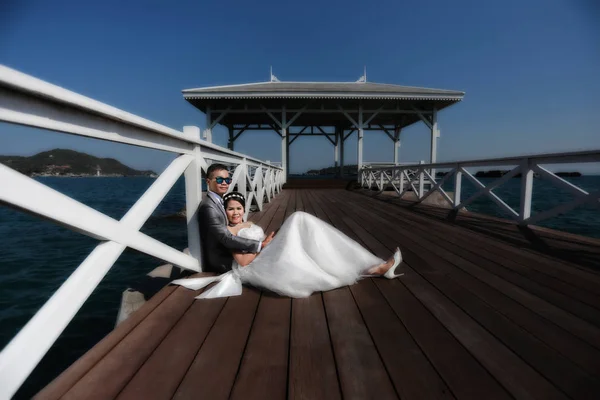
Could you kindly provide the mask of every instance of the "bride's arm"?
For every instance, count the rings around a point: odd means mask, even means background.
[[[259,253],[243,253],[233,252],[232,254],[235,260],[240,266],[244,267],[251,263],[256,257]],[[244,228],[252,227],[252,222],[245,222],[232,227],[226,227],[232,234],[237,235],[239,231]]]
[[[233,256],[235,260],[240,266],[244,267],[251,263],[256,257],[257,257],[258,253],[235,253],[234,251]]]

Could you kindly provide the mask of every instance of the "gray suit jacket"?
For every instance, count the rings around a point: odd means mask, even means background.
[[[252,240],[238,237],[232,234],[227,228],[228,221],[222,205],[217,203],[212,197],[207,194],[199,207],[198,214],[203,260],[203,271],[207,272],[224,273],[231,270],[233,260],[232,251],[245,252],[256,252],[259,242]]]

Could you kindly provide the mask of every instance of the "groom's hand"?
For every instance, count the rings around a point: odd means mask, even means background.
[[[263,239],[261,250],[265,248],[273,239],[275,234],[275,232],[271,232],[267,237],[264,241]]]

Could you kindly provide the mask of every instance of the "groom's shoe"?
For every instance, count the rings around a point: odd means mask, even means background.
[[[402,261],[402,256],[399,248],[396,248],[396,252],[394,254],[394,263],[390,269],[384,274],[384,277],[388,279],[394,279],[404,274],[402,273],[394,275],[393,273],[396,268]]]

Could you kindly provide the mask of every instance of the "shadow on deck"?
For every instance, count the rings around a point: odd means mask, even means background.
[[[277,229],[289,214],[299,209],[331,223],[380,257],[387,257],[397,245],[402,249],[405,261],[400,267],[405,274],[396,280],[366,279],[355,285],[301,299],[282,298],[247,287],[241,297],[193,301],[198,292],[167,286],[36,396],[41,399],[105,399],[232,398],[236,399],[435,398],[479,399],[512,398],[594,398],[600,394],[600,273],[588,267],[600,264],[600,242],[543,229],[533,231],[544,244],[532,243],[513,224],[474,215],[460,216],[455,224],[448,223],[438,209],[401,205],[341,189],[287,189],[252,219],[268,231]]]

